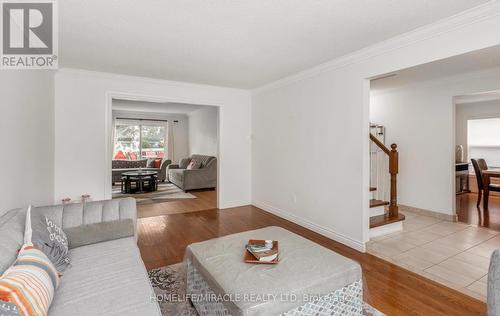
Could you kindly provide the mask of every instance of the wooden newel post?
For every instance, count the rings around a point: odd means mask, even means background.
[[[390,183],[390,198],[389,213],[389,217],[398,217],[397,194],[397,185],[398,163],[398,153],[396,144],[391,144],[391,150],[389,156],[389,161]]]

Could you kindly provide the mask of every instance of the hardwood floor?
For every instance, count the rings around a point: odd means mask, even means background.
[[[486,315],[486,307],[484,303],[392,264],[369,254],[359,252],[295,224],[252,206],[245,206],[223,210],[213,210],[152,217],[139,219],[139,238],[138,243],[146,267],[150,269],[181,262],[184,254],[185,249],[188,244],[238,232],[270,226],[280,226],[300,235],[352,259],[360,263],[363,270],[365,301],[388,315]]]
[[[458,221],[470,224],[472,224],[500,231],[500,197],[490,195],[489,200],[489,206],[487,210],[483,209],[482,201],[479,207],[476,206],[477,202],[477,193],[469,193],[467,194],[462,194],[457,196],[456,201],[456,206],[458,218]]]
[[[197,191],[191,191],[188,193],[195,195],[197,199],[189,199],[149,204],[142,205],[138,210],[138,217],[141,218],[182,213],[214,209],[217,207],[217,192],[214,190],[201,190]]]

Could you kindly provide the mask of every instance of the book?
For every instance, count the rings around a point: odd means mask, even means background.
[[[245,247],[246,251],[245,252],[244,261],[248,263],[255,263],[274,264],[278,263],[279,258],[278,243],[277,241],[267,240],[249,240],[248,244]]]
[[[260,244],[248,244],[246,245],[246,249],[252,253],[255,253],[268,251],[272,249],[272,245],[270,246],[269,246],[264,243]]]
[[[252,254],[257,260],[262,261],[271,261],[277,258],[278,254],[278,251],[274,249],[270,249],[266,251],[255,252],[251,252]]]

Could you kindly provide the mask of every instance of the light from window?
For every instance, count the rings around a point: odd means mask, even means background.
[[[468,125],[467,129],[468,137],[468,159],[474,158],[476,159],[481,158],[485,159],[489,167],[500,167],[500,118],[490,118],[486,119],[480,119],[468,120]]]
[[[113,159],[116,160],[136,160],[150,158],[164,158],[166,154],[166,132],[167,130],[165,124],[160,125],[150,124],[143,125],[139,123],[137,124],[130,121],[122,122],[118,121],[115,126],[115,133]]]

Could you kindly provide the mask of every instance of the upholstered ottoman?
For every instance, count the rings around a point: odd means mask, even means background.
[[[343,315],[362,315],[362,276],[359,264],[313,242],[279,227],[267,227],[261,229],[230,235],[189,245],[186,251],[187,294],[200,316],[227,315]],[[271,239],[279,241],[280,261],[277,265],[259,264],[248,264],[243,261],[244,247],[249,239]]]

